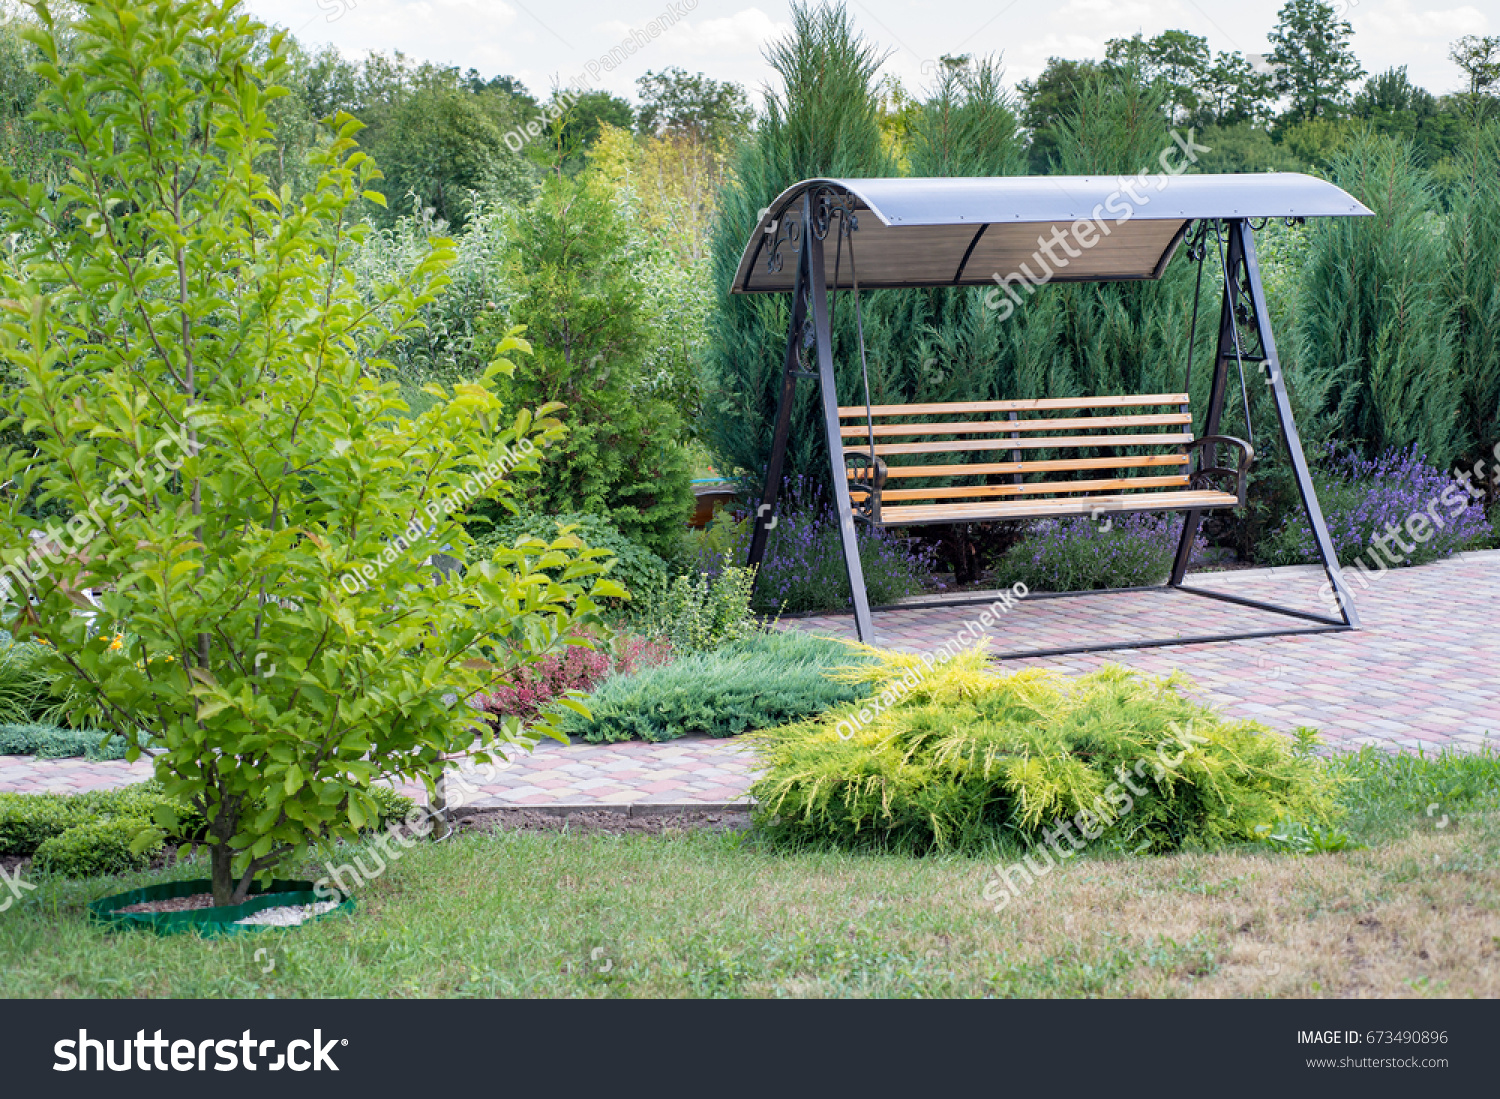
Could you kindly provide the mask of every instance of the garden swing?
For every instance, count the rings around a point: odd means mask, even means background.
[[[1001,654],[1004,659],[1356,629],[1359,624],[1319,506],[1280,369],[1253,236],[1269,220],[1371,214],[1338,186],[1302,174],[1141,176],[806,180],[788,189],[765,210],[743,253],[732,293],[792,293],[791,315],[765,487],[753,526],[747,565],[760,564],[774,520],[798,380],[811,379],[819,386],[840,533],[859,639],[870,643],[875,635],[856,542],[856,521],[887,527],[1171,511],[1186,514],[1170,577],[1163,586],[1130,591],[1177,591],[1289,616],[1298,625],[1239,633],[1124,642]],[[992,285],[988,301],[999,307],[1046,282],[1157,280],[1184,241],[1197,272],[1182,392],[896,405],[871,403],[859,293],[862,289]],[[1233,368],[1237,368],[1247,437],[1251,436],[1247,364],[1270,388],[1296,483],[1339,613],[1335,617],[1188,586],[1183,582],[1204,511],[1244,505],[1254,442],[1219,433]],[[1223,280],[1218,339],[1202,434],[1194,435],[1189,393],[1204,269],[1212,260]],[[840,407],[834,380],[831,313],[842,291],[852,291],[865,403]],[[835,234],[832,271],[826,257],[828,233]],[[1218,464],[1221,451],[1236,453],[1233,467]],[[1032,598],[1103,594],[1065,591]]]

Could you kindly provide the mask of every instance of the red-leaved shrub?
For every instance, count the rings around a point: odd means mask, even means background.
[[[501,718],[515,716],[527,724],[569,691],[591,692],[612,675],[632,673],[639,668],[666,663],[671,657],[670,646],[629,634],[618,647],[618,655],[612,656],[606,643],[595,637],[595,648],[572,645],[518,671],[513,682],[500,684],[490,693],[475,696],[470,702],[478,709]]]

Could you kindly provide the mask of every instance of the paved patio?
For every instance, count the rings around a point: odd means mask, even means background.
[[[1354,596],[1365,627],[1357,632],[1282,637],[1004,662],[1003,667],[1037,665],[1075,674],[1115,661],[1154,675],[1181,670],[1195,682],[1198,697],[1225,710],[1284,730],[1313,725],[1338,749],[1371,744],[1388,749],[1470,749],[1500,742],[1500,550],[1383,574]],[[473,807],[715,806],[743,801],[754,776],[754,758],[736,741],[692,737],[662,744],[562,745],[549,741],[494,768],[463,767],[449,788],[449,800]],[[1288,620],[1247,608],[1178,593],[1143,592],[1021,602],[989,630],[995,652],[1270,628]],[[75,792],[121,786],[151,777],[150,763],[0,756],[0,791]],[[1189,579],[1196,586],[1326,613],[1318,598],[1322,572],[1311,567],[1200,574]],[[942,646],[985,609],[983,605],[884,610],[876,614],[877,638],[888,647],[921,653]],[[785,621],[784,626],[852,638],[851,617],[820,616]]]
[[[1500,745],[1500,553],[1487,550],[1416,568],[1396,569],[1372,578],[1364,589],[1349,577],[1362,626],[1359,631],[1116,651],[1091,655],[1006,661],[1002,667],[1043,666],[1074,674],[1116,662],[1158,676],[1180,669],[1196,683],[1198,697],[1225,710],[1287,731],[1303,724],[1319,728],[1331,745],[1347,749],[1371,743],[1389,750]],[[989,629],[995,653],[1266,629],[1300,622],[1189,594],[1152,591],[1021,602]],[[1190,575],[1190,585],[1325,614],[1332,612],[1318,597],[1324,574],[1314,566]],[[951,639],[985,608],[976,605],[881,611],[874,618],[879,645],[911,652],[932,651]],[[789,626],[840,637],[855,636],[850,616],[822,616],[788,621]]]

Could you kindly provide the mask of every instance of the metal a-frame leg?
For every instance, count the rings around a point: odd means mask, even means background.
[[[1293,414],[1270,323],[1269,310],[1260,275],[1253,231],[1245,220],[1232,222],[1232,239],[1238,236],[1246,268],[1255,320],[1263,342],[1267,379],[1271,387],[1282,435],[1293,467],[1296,484],[1331,588],[1343,620],[1350,629],[1358,629],[1360,624],[1352,596],[1344,580],[1312,479]]]
[[[830,314],[823,239],[815,229],[811,196],[804,196],[802,207],[802,231],[781,389],[762,503],[754,520],[747,565],[758,566],[763,560],[770,529],[776,524],[774,510],[781,482],[797,379],[809,375],[801,370],[800,348],[809,310],[812,315],[813,346],[831,468],[835,513],[838,520],[842,550],[853,599],[857,634],[861,642],[874,643],[873,624],[862,570],[840,432],[837,395],[832,355]]]
[[[784,461],[789,439],[790,420],[795,401],[796,383],[801,374],[798,343],[802,340],[807,310],[806,247],[798,250],[787,343],[780,390],[765,483],[758,510],[752,521],[752,535],[746,565],[757,570],[763,560],[770,531],[776,524],[775,509],[783,476]]]
[[[1297,614],[1356,630],[1360,623],[1329,536],[1295,421],[1280,365],[1255,249],[1253,230],[1246,219],[1229,220],[1225,279],[1239,279],[1242,268],[1246,278],[1254,321],[1264,358],[1261,366],[1272,392],[1282,436],[1292,467],[1298,490],[1340,618]],[[1227,387],[1229,364],[1235,353],[1236,322],[1230,285],[1226,280],[1215,369],[1203,434],[1217,434]],[[1169,583],[1171,587],[1257,608],[1286,613],[1294,613],[1271,604],[1184,587],[1184,579],[1203,512],[1187,512]]]
[[[829,301],[824,252],[824,240],[813,228],[810,201],[806,207],[805,251],[809,254],[807,271],[814,327],[818,377],[833,488],[835,514],[838,521],[845,566],[851,589],[858,637],[861,642],[874,644],[874,630],[861,563],[841,435],[832,351]]]

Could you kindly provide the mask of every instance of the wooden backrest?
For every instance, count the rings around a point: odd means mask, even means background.
[[[1003,477],[1011,483],[964,487],[888,489],[882,495],[887,500],[1086,492],[1181,486],[1188,483],[1186,446],[1193,438],[1188,394],[1139,395],[876,406],[840,407],[840,432],[848,455],[869,454],[872,429],[875,441],[873,452],[886,463],[889,478],[942,480]],[[1009,460],[976,462],[969,457],[987,452]],[[1089,478],[1089,471],[1117,471],[1113,477]],[[1118,471],[1144,469],[1146,474],[1124,477]],[[956,460],[924,460],[924,456],[952,455]]]

